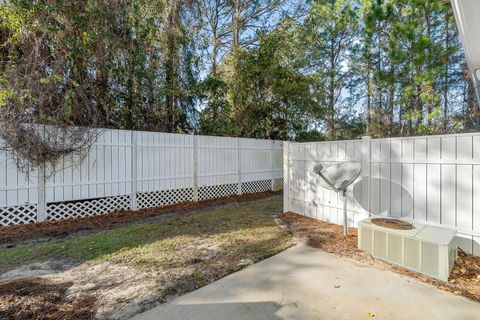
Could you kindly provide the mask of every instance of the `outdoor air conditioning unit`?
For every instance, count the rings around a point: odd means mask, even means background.
[[[457,248],[453,240],[457,231],[438,227],[426,225],[417,222],[409,223],[405,220],[393,219],[387,219],[383,217],[373,217],[359,222],[358,233],[358,247],[378,258],[394,264],[444,281],[448,281],[449,274],[453,267],[457,256]]]

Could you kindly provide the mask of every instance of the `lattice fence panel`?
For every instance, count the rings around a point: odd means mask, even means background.
[[[284,181],[283,178],[276,178],[278,179],[274,179],[274,191],[278,191],[283,190]]]
[[[183,188],[185,189],[164,190],[151,192],[137,193],[137,204],[139,209],[154,207],[160,207],[177,203],[188,201],[193,201],[193,188]]]
[[[47,204],[47,220],[59,220],[92,216],[104,214],[122,209],[126,210],[130,209],[131,203],[131,199],[130,195],[121,195],[112,197],[89,200],[64,203],[53,203]]]
[[[256,181],[244,182],[242,184],[242,193],[254,193],[259,192],[270,191],[271,189],[271,180],[269,179],[267,180]]]
[[[5,207],[0,207],[0,226],[16,225],[21,224],[26,224],[36,222],[37,206],[36,204],[32,205],[17,206]]]
[[[238,190],[238,185],[236,184],[226,184],[222,185],[204,186],[203,186],[199,188],[199,200],[202,200],[218,198],[236,194]]]

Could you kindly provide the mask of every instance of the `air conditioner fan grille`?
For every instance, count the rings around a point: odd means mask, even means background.
[[[382,227],[400,230],[411,230],[415,228],[412,224],[402,220],[386,218],[374,218],[370,221],[374,224]]]

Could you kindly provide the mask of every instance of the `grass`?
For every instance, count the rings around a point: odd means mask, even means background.
[[[273,255],[293,245],[291,233],[285,228],[277,225],[272,215],[280,215],[282,206],[281,199],[277,197],[239,204],[205,209],[187,216],[129,225],[97,233],[0,250],[0,274],[36,262],[46,262],[50,267],[53,260],[56,269],[55,273],[39,278],[30,272],[27,277],[0,282],[0,291],[6,293],[0,296],[0,319],[3,314],[16,319],[79,319],[129,317],[178,295],[189,292],[251,264]],[[76,313],[64,310],[78,310]]]
[[[220,207],[204,211],[188,216],[169,220],[150,223],[137,224],[69,239],[52,241],[7,249],[0,251],[0,272],[4,272],[19,266],[31,263],[55,259],[72,260],[76,262],[108,260],[114,262],[128,263],[138,267],[180,266],[188,263],[192,252],[181,252],[188,251],[190,245],[195,252],[195,243],[204,242],[216,247],[221,252],[227,256],[248,258],[254,261],[276,253],[288,247],[291,237],[289,233],[276,225],[271,216],[272,212],[278,211],[281,206],[281,200],[277,198],[268,200],[260,200],[253,203],[243,204],[237,207]]]

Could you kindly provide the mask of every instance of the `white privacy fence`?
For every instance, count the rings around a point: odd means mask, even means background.
[[[284,192],[284,211],[291,211],[318,219],[343,225],[342,202],[337,193],[322,188],[319,183],[319,178],[313,171],[314,165],[320,163],[328,165],[344,161],[357,161],[362,163],[362,173],[348,193],[348,221],[350,226],[354,226],[359,220],[368,217],[368,213],[397,217],[405,217],[425,223],[457,229],[458,233],[457,240],[459,245],[464,251],[480,255],[480,133],[450,135],[380,139],[371,139],[366,137],[361,140],[312,143],[285,143],[284,152],[284,170],[286,178]]]
[[[209,199],[236,194],[259,192],[271,190],[281,190],[283,186],[283,142],[279,141],[218,137],[115,130],[104,130],[80,165],[74,166],[72,157],[65,157],[53,175],[45,174],[40,170],[33,172],[28,180],[16,167],[6,153],[0,154],[0,226],[48,220],[55,220],[96,215],[123,209],[137,209],[162,206],[185,201],[193,201]]]

